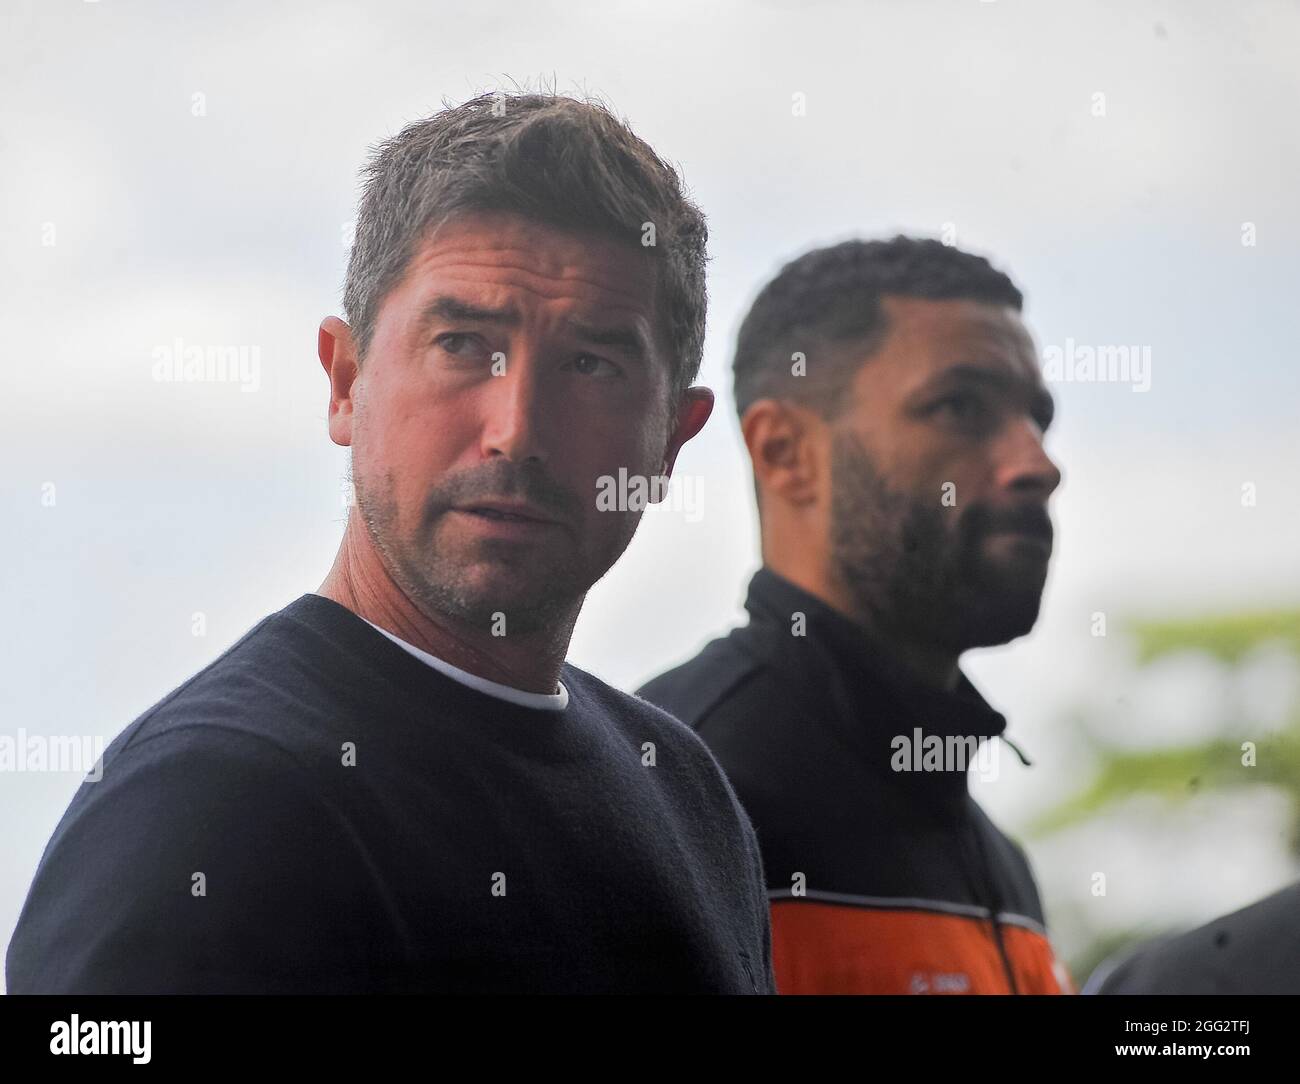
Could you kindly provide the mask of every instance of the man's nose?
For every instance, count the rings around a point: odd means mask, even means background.
[[[1009,424],[998,442],[996,471],[998,488],[1023,493],[1032,493],[1044,500],[1060,485],[1062,473],[1044,449],[1042,432],[1037,423],[1029,418],[1021,418]]]
[[[501,455],[512,462],[521,463],[530,459],[544,461],[543,439],[544,421],[542,391],[533,359],[522,352],[495,359],[492,374],[485,381],[482,408],[481,450],[485,459]]]

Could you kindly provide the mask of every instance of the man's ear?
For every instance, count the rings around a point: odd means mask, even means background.
[[[713,411],[715,400],[713,391],[705,387],[691,387],[684,391],[678,404],[676,425],[666,446],[662,474],[665,480],[670,478],[678,455],[682,446],[701,431]]]
[[[754,402],[745,411],[741,420],[742,434],[750,456],[756,485],[760,495],[769,494],[794,505],[807,505],[817,499],[821,458],[815,437],[820,428],[820,420],[807,410],[779,400],[762,399]]]
[[[323,319],[318,332],[318,357],[330,381],[330,399],[328,419],[329,434],[332,441],[341,446],[350,446],[352,442],[352,423],[354,410],[353,391],[358,372],[357,354],[351,328],[346,322],[334,316]]]

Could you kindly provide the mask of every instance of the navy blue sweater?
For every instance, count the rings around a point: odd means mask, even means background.
[[[662,711],[566,664],[561,675],[571,697],[562,712],[516,706],[460,684],[414,658],[343,606],[308,593],[259,623],[227,652],[135,721],[106,749],[102,780],[83,783],[45,850],[9,948],[6,979],[10,993],[337,992],[773,992],[770,938],[761,861],[752,828],[715,760],[693,732]]]

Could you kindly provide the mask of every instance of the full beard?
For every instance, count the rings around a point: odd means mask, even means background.
[[[939,492],[923,501],[891,489],[877,471],[865,447],[850,433],[837,433],[832,447],[831,566],[863,622],[885,633],[892,631],[958,653],[973,647],[1005,643],[1030,631],[1038,616],[1047,566],[1006,567],[987,558],[981,550],[992,518],[977,507],[963,512],[941,506]]]

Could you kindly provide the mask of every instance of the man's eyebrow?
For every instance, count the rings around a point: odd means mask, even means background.
[[[567,322],[572,331],[582,339],[597,345],[617,347],[634,359],[644,361],[648,354],[648,348],[640,329],[633,325],[623,325],[605,328],[596,327],[570,318]]]
[[[521,321],[518,312],[512,308],[496,309],[479,306],[450,296],[440,295],[430,300],[421,310],[416,323],[417,329],[421,334],[436,320],[455,322],[489,323],[509,327],[517,326]]]
[[[975,364],[956,364],[936,374],[929,387],[952,382],[982,383],[1003,392],[1020,387],[1029,391],[1031,410],[1041,429],[1046,430],[1055,414],[1055,400],[1047,389],[1002,371]]]
[[[999,388],[1007,388],[1019,382],[1016,378],[999,369],[993,369],[975,364],[957,364],[942,370],[934,376],[934,383],[946,382],[950,380],[975,382],[993,385]]]
[[[512,308],[494,309],[476,305],[451,296],[442,295],[433,298],[423,307],[417,319],[417,329],[422,334],[433,321],[488,323],[511,328],[519,326],[521,319],[519,313]],[[618,347],[626,354],[638,360],[644,360],[648,354],[648,348],[643,335],[637,327],[630,325],[603,328],[570,319],[566,321],[573,332],[585,340],[597,345]]]

